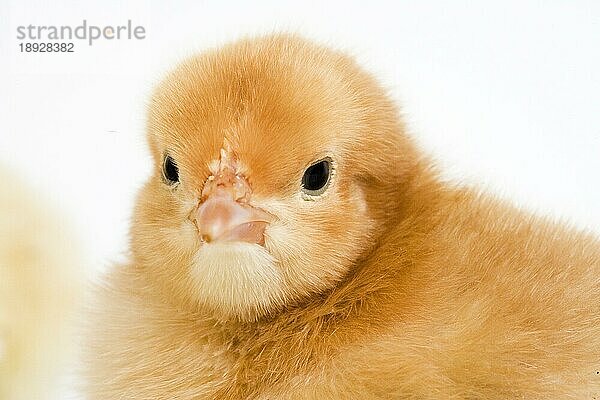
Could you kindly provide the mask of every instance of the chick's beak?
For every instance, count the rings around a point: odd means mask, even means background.
[[[203,189],[201,201],[198,207],[191,213],[190,218],[195,224],[203,242],[244,242],[264,245],[264,233],[267,226],[273,219],[272,215],[249,204],[251,193],[250,186],[245,178],[234,173],[233,169],[227,168],[222,164],[219,173],[210,177],[206,182]]]
[[[270,216],[261,210],[235,200],[227,190],[219,188],[216,192],[202,202],[195,213],[195,221],[202,239],[204,242],[226,242],[239,241],[259,244],[264,245],[264,232],[266,227],[270,220]]]

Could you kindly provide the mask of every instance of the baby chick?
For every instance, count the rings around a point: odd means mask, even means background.
[[[590,398],[600,395],[600,243],[593,237],[530,215],[470,189],[453,187],[441,181],[406,133],[395,106],[375,80],[344,55],[291,35],[244,40],[187,60],[167,77],[152,97],[148,122],[148,141],[154,161],[154,173],[139,194],[131,234],[131,263],[114,268],[99,291],[87,359],[87,392],[90,399],[421,399]]]
[[[82,280],[80,256],[74,248],[73,238],[63,221],[47,202],[40,200],[40,196],[20,182],[18,177],[0,167],[0,181],[7,183],[0,188],[0,400],[24,400],[65,398],[59,393],[62,389],[60,381],[68,369],[73,353],[72,321],[81,292]]]

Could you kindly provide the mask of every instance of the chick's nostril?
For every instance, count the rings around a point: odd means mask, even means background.
[[[202,190],[202,198],[205,199],[215,195],[222,196],[226,195],[231,196],[235,201],[248,202],[250,199],[252,191],[248,181],[243,176],[237,175],[219,175],[215,176],[211,175],[206,181]]]
[[[236,200],[244,202],[248,202],[251,194],[251,189],[246,179],[236,174],[233,185],[233,193]]]

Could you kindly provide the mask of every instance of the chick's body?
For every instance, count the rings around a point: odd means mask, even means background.
[[[74,354],[72,321],[76,314],[83,278],[80,268],[82,264],[73,234],[61,214],[38,193],[21,180],[19,176],[0,164],[0,181],[10,183],[0,188],[0,400],[63,399],[62,379],[70,367]]]
[[[88,359],[89,399],[394,398],[590,398],[600,394],[600,245],[595,238],[527,214],[468,189],[451,187],[439,181],[405,133],[394,106],[376,83],[345,56],[287,35],[242,41],[189,60],[167,77],[154,95],[149,116],[149,141],[157,171],[140,193],[132,227],[132,264],[116,267],[99,293]],[[310,169],[328,177],[320,189],[309,191],[312,181],[303,178]],[[248,217],[258,210],[264,217]]]

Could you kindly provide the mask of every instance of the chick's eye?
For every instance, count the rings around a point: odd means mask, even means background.
[[[302,191],[311,196],[317,196],[323,194],[327,188],[330,181],[331,173],[331,161],[327,159],[317,162],[306,169],[302,179]]]
[[[166,182],[170,185],[174,185],[179,182],[179,173],[178,168],[174,160],[169,156],[165,156],[163,164],[163,175]]]

